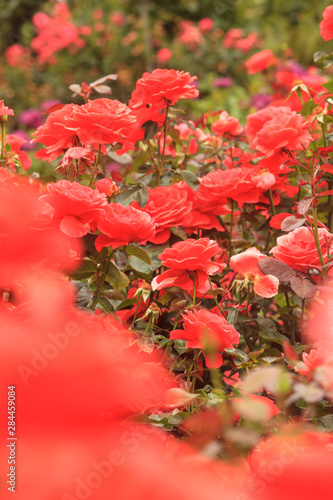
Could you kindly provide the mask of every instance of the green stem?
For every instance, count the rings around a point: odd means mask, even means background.
[[[6,138],[5,123],[3,122],[1,122],[1,127],[2,131],[1,136],[1,162],[5,161],[4,160],[4,156],[6,143]]]
[[[231,200],[231,214],[229,234],[229,247],[228,251],[229,255],[229,261],[232,255],[232,232],[234,219],[233,214],[234,216],[234,203],[232,199]]]
[[[153,153],[151,149],[151,146],[149,140],[146,141],[146,142],[150,156],[151,160],[157,174],[157,186],[161,185],[160,184],[160,172],[158,166],[155,161],[154,158]]]
[[[272,213],[274,217],[276,215],[274,203],[273,199],[273,195],[271,189],[269,188],[268,190],[270,202]]]
[[[160,159],[161,168],[160,172],[163,173],[164,168],[163,161],[164,163],[164,158],[166,145],[166,141],[167,125],[167,121],[170,104],[170,102],[171,101],[167,100],[166,110],[166,114],[165,119],[163,126],[163,136],[164,134],[163,141],[163,147],[161,161]]]
[[[98,152],[94,167],[93,166],[93,171],[91,179],[89,184],[89,188],[92,184],[96,173],[97,173],[97,169],[100,158],[101,149],[101,145],[99,145]]]
[[[222,315],[226,318],[225,314],[222,309],[218,302],[216,297],[214,293],[213,295],[214,301],[218,309]],[[208,279],[210,284],[210,287],[213,291],[212,283],[210,278],[208,275]]]
[[[93,309],[93,311],[97,304],[103,287],[105,280],[109,267],[110,263],[113,253],[113,251],[112,250],[106,261],[105,262],[105,266],[102,277],[100,285],[97,291],[92,304],[91,309]]]
[[[196,290],[195,277],[193,280],[193,306],[195,306],[196,296]]]
[[[141,305],[143,299],[142,294],[139,299],[138,303],[133,319],[131,326],[133,327],[136,321],[137,315]]]
[[[313,206],[313,217],[314,235],[315,241],[318,254],[321,266],[325,266],[325,262],[323,257],[319,239],[318,229],[317,214],[316,206]],[[323,274],[326,275],[326,268],[323,268]]]

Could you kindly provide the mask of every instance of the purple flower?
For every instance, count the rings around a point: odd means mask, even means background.
[[[40,126],[43,122],[43,118],[41,112],[36,109],[31,108],[33,109],[28,109],[22,112],[19,117],[19,121],[20,123],[28,128],[32,128],[34,129]]]
[[[251,107],[255,107],[257,109],[261,109],[265,107],[270,104],[271,100],[271,96],[261,93],[257,93],[259,94],[254,94],[251,98]]]
[[[222,77],[218,78],[213,81],[213,86],[215,87],[224,88],[228,88],[232,86],[234,82],[233,81],[231,77],[225,76],[227,77]]]
[[[48,109],[57,104],[58,104],[62,103],[58,100],[56,99],[50,99],[43,102],[42,102],[40,107],[43,113],[44,112],[48,110]]]

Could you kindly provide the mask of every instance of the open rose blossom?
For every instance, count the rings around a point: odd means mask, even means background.
[[[324,40],[325,41],[327,41],[333,39],[333,5],[330,5],[324,10],[323,15],[323,19],[319,25],[320,29],[320,34]]]
[[[313,233],[308,227],[301,227],[277,238],[277,245],[271,251],[275,258],[285,263],[294,269],[300,270],[306,273],[308,270],[321,267],[319,258]],[[332,251],[333,245],[333,235],[323,228],[319,228],[318,231],[320,244],[325,264],[327,261],[327,254],[329,250]]]
[[[186,340],[186,347],[203,349],[207,367],[212,368],[219,368],[223,361],[221,353],[227,348],[232,348],[234,345],[239,343],[239,334],[232,325],[228,324],[227,320],[223,316],[212,313],[205,309],[187,311],[182,315],[184,322],[184,329],[173,330],[170,334],[170,339],[181,339]]]
[[[136,88],[133,92],[129,103],[130,109],[137,110],[148,106],[153,106],[161,109],[165,108],[167,101],[173,106],[179,99],[192,98],[197,97],[199,93],[193,82],[197,79],[196,75],[192,77],[189,73],[172,69],[156,69],[151,73],[144,73],[141,79],[136,82]]]
[[[68,148],[75,147],[78,141],[84,146],[88,145],[96,148],[109,144],[121,144],[121,149],[117,150],[117,154],[121,154],[135,147],[135,142],[143,137],[143,132],[140,128],[136,117],[129,107],[119,101],[106,98],[100,98],[82,105],[68,104],[57,110],[50,113],[45,123],[39,127],[34,134],[36,138],[31,142],[40,142],[47,147],[36,152],[35,157],[44,160],[52,161],[65,152]]]
[[[165,249],[159,256],[163,265],[170,268],[170,269],[155,277],[152,282],[152,288],[158,290],[173,286],[177,286],[193,294],[194,285],[198,296],[204,295],[210,288],[210,284],[208,279],[209,275],[221,271],[225,266],[225,264],[218,264],[210,259],[219,253],[220,249],[217,243],[207,238],[201,238],[197,240],[191,239],[175,243],[171,248]]]
[[[312,140],[312,135],[307,131],[308,124],[303,117],[295,112],[280,114],[265,124],[263,128],[258,132],[254,141],[253,142],[252,147],[268,156],[270,156],[284,148],[292,151],[295,150],[301,150],[307,147]]]
[[[260,270],[258,266],[259,259],[260,260],[268,257],[260,252],[257,248],[248,248],[245,252],[232,256],[230,260],[230,266],[233,270],[241,275],[250,282],[254,284],[254,292],[261,297],[269,298],[274,296],[278,293],[279,281],[277,278],[271,275],[264,275]]]
[[[60,226],[61,231],[71,237],[79,237],[83,236],[89,232],[89,230],[95,231],[97,219],[99,215],[107,204],[106,196],[87,186],[84,186],[76,182],[71,183],[69,180],[62,180],[56,183],[47,185],[49,194],[41,196],[41,199],[44,203],[44,213],[49,216],[53,223],[58,222]]]
[[[112,203],[107,206],[97,222],[97,227],[103,234],[98,236],[95,243],[98,252],[104,247],[112,246],[114,248],[134,242],[144,244],[155,236],[155,223],[148,214],[140,211],[131,206],[126,207],[117,203]]]
[[[249,164],[247,166],[224,170],[216,170],[211,172],[199,179],[200,185],[195,197],[195,204],[199,207],[202,212],[210,212],[219,215],[224,213],[225,207],[222,206],[226,204],[229,198],[237,202],[240,208],[245,203],[257,203],[261,197],[262,193],[274,184],[275,180],[273,176],[269,176],[268,182],[259,182],[262,178],[258,179],[259,172],[257,168]]]
[[[211,129],[220,137],[227,133],[233,136],[239,135],[243,133],[243,127],[239,123],[238,119],[231,116],[224,110],[219,116],[218,120],[217,120],[212,124]]]
[[[276,60],[271,50],[267,49],[262,51],[255,54],[246,61],[245,65],[249,74],[253,74],[257,73],[266,69],[273,64],[276,64]]]
[[[150,190],[148,201],[144,208],[140,207],[137,201],[133,202],[131,206],[142,212],[150,215],[150,216],[156,224],[156,235],[149,240],[156,244],[161,244],[167,241],[170,237],[170,227],[182,226],[185,222],[187,217],[191,212],[192,208],[192,204],[188,199],[187,192],[184,190],[180,190],[173,186],[160,186]]]

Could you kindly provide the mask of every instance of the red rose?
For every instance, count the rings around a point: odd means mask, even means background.
[[[151,240],[155,234],[155,223],[148,214],[140,211],[131,206],[126,207],[117,203],[112,203],[107,206],[97,222],[97,227],[103,234],[98,236],[95,243],[96,249],[100,252],[103,247],[110,246],[114,248],[134,242],[141,244],[145,244],[147,240]]]
[[[300,227],[289,233],[277,238],[277,245],[271,251],[276,259],[280,260],[295,269],[305,272],[311,269],[318,268],[321,266],[319,258],[313,233],[308,227]],[[326,229],[320,228],[318,231],[320,244],[323,256],[325,262],[327,262],[327,256],[328,250],[332,251],[333,245],[333,235],[329,233]]]
[[[49,194],[42,196],[41,199],[45,204],[44,211],[53,221],[59,223],[61,231],[71,237],[81,237],[88,233],[90,229],[95,232],[97,219],[99,215],[107,205],[107,201],[105,195],[88,187],[75,182],[72,183],[67,180],[62,180],[56,183],[48,185]]]
[[[225,110],[219,116],[218,120],[217,120],[212,124],[211,129],[220,137],[227,133],[234,136],[239,135],[243,133],[243,127],[239,123],[238,119],[230,116]]]
[[[247,137],[251,146],[257,134],[264,126],[268,122],[274,118],[282,113],[289,113],[292,111],[290,107],[286,106],[276,106],[270,105],[258,111],[247,116],[247,123],[245,129]]]
[[[272,156],[275,153],[281,151],[282,148],[290,150],[301,150],[307,147],[313,139],[307,128],[308,124],[302,116],[293,111],[285,112],[286,113],[281,112],[269,121],[265,123],[261,130],[257,132],[256,136],[252,144],[252,148],[257,150],[268,156]]]
[[[234,344],[239,344],[239,334],[232,325],[228,324],[227,320],[221,315],[214,314],[209,311],[201,308],[200,310],[186,311],[182,316],[184,320],[184,330],[177,329],[170,332],[170,339],[181,339],[186,340],[186,348],[196,348],[203,349],[207,367],[212,368],[219,368],[223,361],[221,352],[228,348],[233,348]]]
[[[162,109],[166,107],[166,100],[173,106],[179,99],[190,98],[194,98],[198,96],[199,92],[192,83],[198,78],[196,76],[192,77],[189,73],[172,69],[156,69],[151,73],[144,73],[141,79],[136,82],[136,88],[133,92],[129,104],[130,108],[135,110],[153,105],[155,107]]]
[[[330,5],[324,10],[323,15],[323,19],[319,25],[320,29],[320,34],[324,40],[325,41],[327,41],[333,39],[333,5]]]
[[[255,54],[246,61],[245,65],[249,74],[254,74],[258,72],[262,71],[268,68],[271,64],[276,64],[276,60],[271,50],[266,49]]]
[[[211,172],[200,179],[200,187],[196,193],[195,204],[200,207],[202,212],[211,212],[217,215],[224,213],[226,208],[223,205],[227,203],[227,199],[230,198],[238,202],[240,208],[245,203],[254,203],[258,202],[261,195],[267,188],[268,184],[272,185],[272,178],[266,183],[261,184],[258,179],[259,171],[249,164],[249,167],[239,167],[232,169],[222,170],[218,170]]]
[[[161,186],[151,189],[149,192],[149,198],[145,207],[141,208],[136,200],[131,206],[150,215],[153,220],[156,224],[156,236],[148,240],[160,245],[169,239],[171,233],[169,228],[171,227],[182,226],[183,221],[187,215],[192,211],[192,204],[187,198],[187,191],[180,190],[173,186]]]
[[[121,154],[135,147],[135,142],[143,137],[143,130],[140,129],[138,120],[129,107],[118,101],[104,98],[91,101],[82,106],[71,104],[67,105],[49,114],[46,123],[37,128],[33,142],[40,142],[47,147],[36,152],[35,157],[44,160],[52,161],[69,148],[77,146],[78,140],[83,146],[87,145],[92,146],[96,149],[101,145],[118,143],[121,147],[116,154]]]
[[[221,264],[211,261],[212,257],[221,251],[217,243],[207,238],[201,238],[197,240],[191,239],[175,243],[171,248],[166,249],[158,256],[162,259],[162,264],[170,269],[155,277],[152,283],[152,288],[158,290],[173,286],[177,286],[193,294],[194,285],[198,296],[204,295],[210,288],[210,284],[207,276],[222,270],[226,264]]]
[[[18,157],[22,167],[25,171],[30,169],[32,163],[26,151],[20,149],[27,142],[25,139],[14,134],[9,134],[11,135],[7,135],[7,143],[11,145],[11,150],[6,154],[6,158],[8,162],[12,167],[15,171],[14,159],[15,161],[15,156]]]

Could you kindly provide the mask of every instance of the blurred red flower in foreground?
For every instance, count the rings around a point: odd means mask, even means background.
[[[327,41],[333,39],[333,5],[329,5],[323,12],[323,19],[319,25],[320,29],[320,34],[324,40],[325,41]]]
[[[264,275],[260,270],[258,266],[259,259],[260,260],[268,257],[260,252],[257,248],[250,248],[245,251],[237,255],[232,256],[230,260],[230,267],[236,272],[245,277],[245,279],[254,284],[254,292],[259,296],[267,298],[275,296],[278,292],[279,280],[275,277],[271,275]]]
[[[225,264],[218,264],[210,259],[221,251],[217,243],[207,238],[201,238],[197,240],[190,239],[176,243],[170,248],[165,249],[159,256],[163,265],[171,269],[165,271],[153,279],[151,288],[159,290],[172,286],[177,286],[193,294],[194,286],[198,296],[204,295],[210,288],[209,275],[221,271],[225,266]]]
[[[186,340],[186,348],[194,348],[203,349],[207,367],[212,368],[218,368],[222,365],[223,361],[221,353],[225,348],[230,348],[239,343],[239,334],[232,325],[228,324],[227,320],[221,315],[214,314],[205,309],[189,310],[182,314],[184,322],[184,330],[177,329],[170,332],[170,339],[181,339]]]

